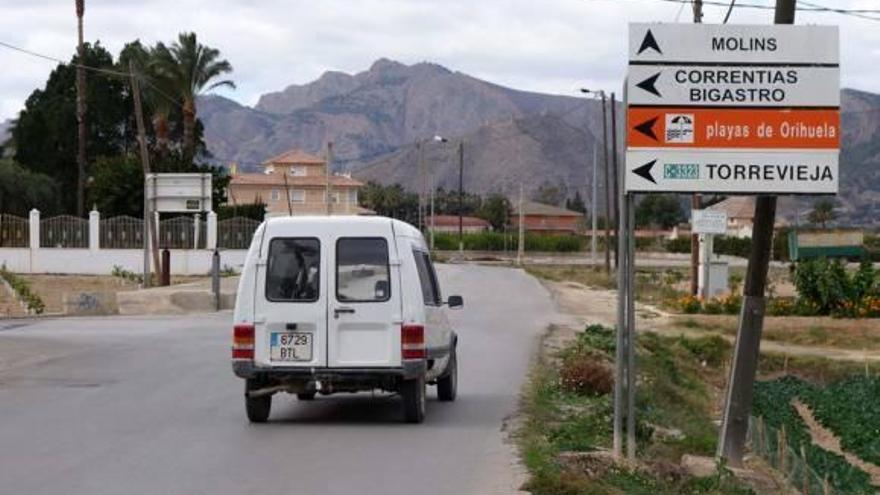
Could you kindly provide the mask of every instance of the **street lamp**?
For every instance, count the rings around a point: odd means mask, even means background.
[[[430,231],[430,249],[433,250],[435,245],[435,211],[434,207],[435,203],[435,191],[436,189],[434,181],[434,172],[432,167],[430,174],[430,213],[431,217],[429,229]],[[435,134],[432,141],[443,143],[447,143],[449,139]]]
[[[606,93],[602,90],[593,90],[585,88],[580,88],[581,93],[589,95],[596,95],[601,99],[602,105],[602,115],[603,137],[604,156],[603,156],[605,176],[605,194],[606,198],[605,213],[605,265],[606,273],[610,273],[610,229],[609,222],[611,207],[611,199],[609,183],[609,172],[608,137],[606,107]],[[592,223],[591,250],[591,256],[593,265],[595,266],[596,248],[597,212],[597,172],[595,147],[594,154],[592,180],[592,194],[591,201]]]

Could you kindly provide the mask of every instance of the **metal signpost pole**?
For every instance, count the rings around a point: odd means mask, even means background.
[[[618,301],[615,355],[614,408],[613,429],[613,455],[618,459],[622,457],[623,447],[623,436],[622,427],[625,404],[625,399],[628,393],[625,387],[627,380],[627,332],[626,328],[628,300],[630,291],[627,269],[619,264],[628,258],[623,254],[626,249],[627,216],[620,216],[617,227],[618,255],[616,270],[617,270]],[[619,211],[626,211],[626,195],[620,194],[617,198]],[[623,170],[622,166],[619,171]]]
[[[626,308],[627,320],[626,346],[627,410],[627,459],[635,462],[636,454],[636,435],[635,404],[637,377],[635,361],[636,336],[634,303],[635,299],[635,236],[634,232],[635,222],[634,211],[635,193],[625,194],[626,200],[624,214],[626,215],[627,225],[625,265],[627,280],[627,304]]]

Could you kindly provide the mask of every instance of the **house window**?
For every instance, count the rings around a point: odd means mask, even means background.
[[[290,175],[295,177],[299,177],[306,176],[306,171],[305,167],[299,166],[292,166],[294,167],[290,167]]]
[[[271,199],[273,202],[278,201],[279,201],[280,197],[280,191],[277,189],[272,189],[271,194]]]
[[[348,196],[348,202],[352,204],[357,204],[358,200],[357,195],[357,189],[349,189],[347,194]]]
[[[306,198],[305,190],[299,189],[293,189],[291,193],[290,199],[292,203],[305,203],[305,196]]]

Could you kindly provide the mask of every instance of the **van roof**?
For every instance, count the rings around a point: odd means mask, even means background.
[[[285,216],[271,217],[266,220],[267,231],[289,227],[324,229],[328,227],[336,227],[343,228],[352,224],[365,225],[374,225],[378,228],[387,228],[389,221],[393,226],[394,231],[397,236],[412,237],[419,239],[423,239],[420,231],[412,225],[402,221],[382,216],[371,216],[341,215],[339,216]]]

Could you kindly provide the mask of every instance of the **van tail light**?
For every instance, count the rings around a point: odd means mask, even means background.
[[[251,324],[239,324],[234,326],[234,330],[232,350],[232,359],[251,360],[254,358],[255,326]]]
[[[424,337],[424,325],[404,324],[401,329],[401,347],[403,359],[422,359],[426,358],[426,347]]]

